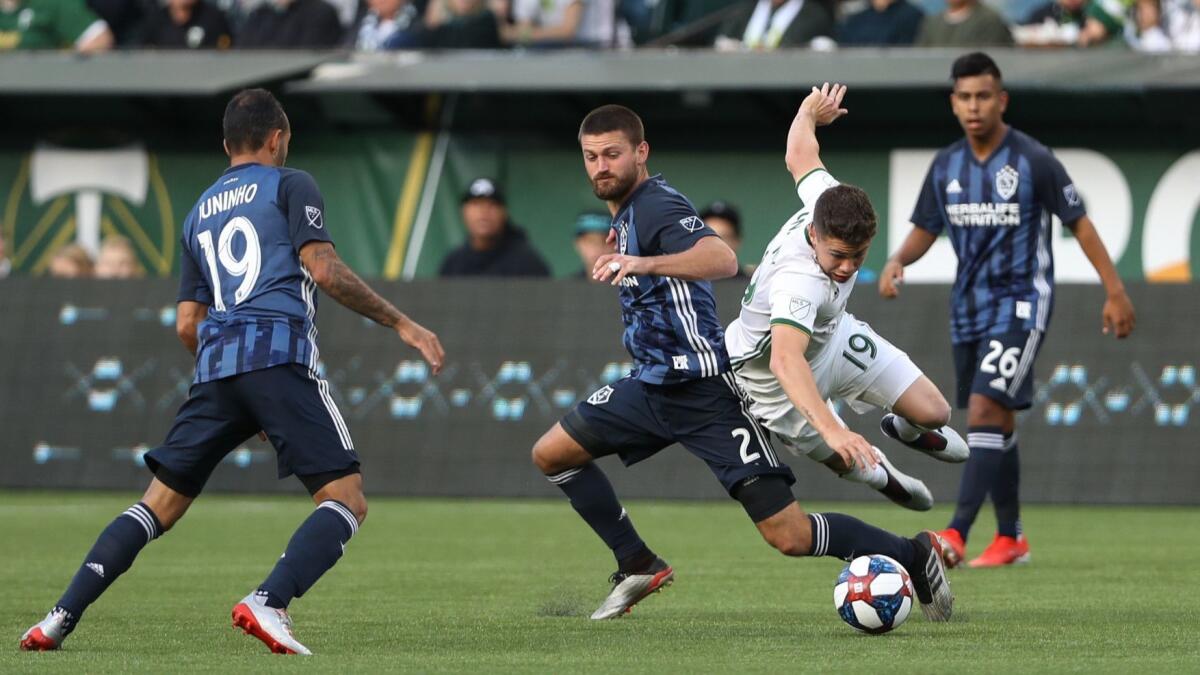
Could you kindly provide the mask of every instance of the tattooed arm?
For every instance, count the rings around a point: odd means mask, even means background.
[[[419,350],[436,375],[440,370],[444,361],[444,351],[436,335],[415,322],[374,291],[345,264],[330,243],[322,241],[311,241],[300,250],[301,261],[319,288],[327,295],[339,303],[357,313],[395,331],[405,343]]]

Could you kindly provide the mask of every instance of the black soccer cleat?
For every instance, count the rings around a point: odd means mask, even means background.
[[[942,556],[943,543],[935,532],[926,530],[919,533],[911,540],[916,547],[915,569],[910,570],[910,576],[923,613],[929,621],[949,621],[953,610],[954,596],[951,591]]]

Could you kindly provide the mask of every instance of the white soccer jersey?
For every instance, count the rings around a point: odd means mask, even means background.
[[[857,277],[857,273],[844,283],[837,283],[821,270],[807,232],[817,199],[823,192],[839,183],[826,171],[819,168],[809,173],[798,183],[797,192],[803,206],[772,240],[744,295],[739,316],[726,330],[726,347],[739,380],[753,400],[759,404],[791,406],[770,367],[771,324],[782,323],[796,327],[810,334],[811,340],[805,355],[810,364],[817,361],[836,332]]]

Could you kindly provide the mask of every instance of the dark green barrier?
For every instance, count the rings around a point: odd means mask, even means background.
[[[383,285],[384,294],[439,333],[449,354],[445,373],[434,379],[394,335],[324,301],[319,324],[325,373],[362,456],[369,492],[406,495],[553,496],[559,494],[529,465],[529,448],[574,402],[626,370],[615,292],[610,288],[571,282],[421,283]],[[139,488],[149,479],[139,455],[162,439],[191,381],[191,360],[174,337],[171,281],[80,283],[19,279],[0,282],[0,487]],[[1196,406],[1200,404],[1195,335],[1200,326],[1200,303],[1193,286],[1132,286],[1131,291],[1140,315],[1136,337],[1120,343],[1099,335],[1101,292],[1093,286],[1060,286],[1051,332],[1035,367],[1037,404],[1022,417],[1023,495],[1032,502],[1200,504]],[[850,309],[911,355],[946,392],[952,384],[944,286],[907,287],[901,302],[881,302],[870,287],[859,288]],[[724,495],[704,464],[677,447],[627,471],[605,461],[621,494],[640,497],[720,498]],[[213,478],[212,489],[244,491],[298,490],[295,481],[276,482],[271,448],[253,440],[230,455]],[[888,450],[896,464],[926,479],[939,501],[953,500],[959,471],[884,441],[877,431],[878,414],[847,415],[848,423]],[[800,477],[795,493],[802,499],[873,499],[865,488],[834,479],[828,470],[803,458],[788,457]],[[741,284],[719,284],[719,304],[727,321],[736,310]],[[954,426],[963,429],[966,414],[956,411]]]

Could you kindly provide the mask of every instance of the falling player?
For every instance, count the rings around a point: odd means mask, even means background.
[[[1032,367],[1049,322],[1054,288],[1050,215],[1056,215],[1071,232],[1100,277],[1107,295],[1102,311],[1102,331],[1124,339],[1135,327],[1133,306],[1074,185],[1061,164],[1044,145],[1002,121],[1008,100],[999,69],[988,55],[976,52],[959,57],[952,66],[951,107],[966,136],[938,152],[928,173],[911,220],[915,227],[882,270],[879,287],[883,297],[897,297],[904,267],[920,259],[943,231],[948,234],[959,261],[951,300],[951,332],[957,376],[957,405],[968,409],[968,443],[971,452],[962,474],[957,507],[949,526],[941,531],[949,567],[962,561],[970,528],[990,492],[995,508],[999,531],[982,554],[968,563],[973,567],[995,567],[1029,560],[1029,545],[1021,529],[1019,507],[1019,460],[1014,412],[1029,408],[1032,401]]]
[[[23,635],[19,646],[26,650],[57,650],[88,608],[132,563],[142,548],[169,530],[183,516],[223,457],[254,434],[269,438],[277,452],[280,478],[296,473],[318,506],[296,531],[269,576],[233,609],[233,622],[277,653],[310,654],[292,634],[288,603],[303,594],[336,563],[366,515],[359,461],[344,421],[317,370],[316,288],[341,304],[395,331],[403,342],[418,349],[436,374],[445,360],[438,338],[372,291],[338,258],[325,225],[323,199],[313,179],[306,172],[283,168],[292,131],[282,108],[269,91],[254,89],[237,93],[228,104],[223,119],[225,146],[231,165],[201,197],[184,222],[176,330],[180,339],[196,357],[195,381],[163,445],[145,454],[146,465],[155,475],[141,500],[111,522],[101,534],[50,614]]]

